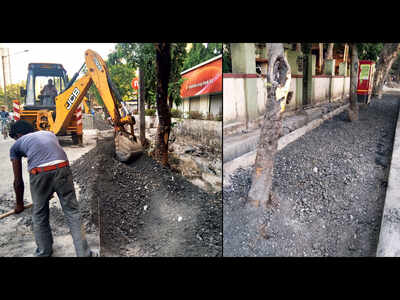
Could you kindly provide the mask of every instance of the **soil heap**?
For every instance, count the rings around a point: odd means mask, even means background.
[[[180,175],[160,165],[145,153],[129,164],[122,163],[115,159],[113,138],[105,138],[98,140],[96,147],[76,161],[73,166],[74,179],[80,186],[80,198],[90,204],[93,222],[100,224],[101,256],[222,256],[222,193],[206,193]]]

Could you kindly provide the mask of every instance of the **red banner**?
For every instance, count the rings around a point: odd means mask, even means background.
[[[360,60],[359,63],[358,73],[358,77],[357,94],[363,95],[367,95],[371,93],[372,89],[374,70],[374,66],[375,62],[368,60]]]
[[[194,69],[188,72],[183,74],[181,77],[185,79],[181,87],[180,94],[182,98],[184,98],[201,95],[206,95],[206,94],[222,92],[222,58],[218,59]]]

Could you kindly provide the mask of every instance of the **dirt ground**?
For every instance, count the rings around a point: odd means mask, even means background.
[[[161,166],[145,153],[130,164],[124,164],[113,158],[113,138],[106,138],[98,140],[97,147],[86,154],[76,162],[74,175],[81,187],[81,198],[93,199],[92,208],[98,207],[100,227],[101,256],[162,256],[166,257],[185,256],[222,256],[222,193],[207,193],[191,183],[179,174]]]
[[[376,256],[376,252],[387,184],[395,127],[399,106],[399,96],[385,94],[381,100],[373,99],[369,106],[360,109],[359,121],[350,123],[346,112],[342,113],[288,145],[276,155],[274,169],[273,190],[280,200],[278,204],[265,210],[248,207],[245,203],[251,180],[252,167],[239,169],[231,176],[231,184],[224,187],[224,256],[334,256],[345,257]]]

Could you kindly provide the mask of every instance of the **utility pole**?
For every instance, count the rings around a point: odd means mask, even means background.
[[[3,55],[3,52],[2,54],[2,63],[3,75],[4,91],[4,104],[7,105],[6,86],[6,82],[5,65],[5,58],[8,56]]]
[[[30,51],[28,50],[24,50],[16,53],[10,54],[7,50],[8,54],[7,55],[3,55],[5,54],[5,49],[7,48],[3,48],[1,52],[2,60],[3,81],[4,87],[4,104],[7,105],[7,99],[6,80],[6,70],[5,66],[6,58],[11,56],[14,55]],[[11,78],[10,69],[10,65],[9,67],[9,71],[10,83],[12,82]]]
[[[142,68],[140,66],[139,71],[139,87],[138,96],[139,102],[138,100],[139,110],[139,115],[140,123],[139,121],[140,127],[140,141],[143,147],[145,145],[146,140],[145,135],[145,109],[144,88],[144,79],[143,81],[144,76],[143,73],[144,73]]]

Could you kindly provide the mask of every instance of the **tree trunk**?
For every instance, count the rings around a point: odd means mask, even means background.
[[[302,105],[305,106],[311,104],[311,91],[309,88],[310,81],[312,81],[312,78],[310,66],[312,63],[312,61],[310,61],[312,44],[310,43],[304,43],[303,45],[302,43],[303,55],[303,66],[302,95]]]
[[[323,66],[324,62],[323,57],[323,43],[319,43],[319,54],[318,59],[319,57],[318,69],[318,73],[321,74],[323,73]]]
[[[357,93],[358,73],[359,63],[358,56],[357,45],[356,43],[352,43],[351,45],[350,43],[351,51],[351,58],[350,81],[350,103],[348,111],[350,121],[353,122],[353,121],[357,121],[359,117],[359,110],[357,98]]]
[[[173,105],[173,98],[170,96],[168,96],[168,103],[170,110],[172,109]]]
[[[400,43],[385,43],[383,48],[379,56],[378,63],[377,61],[375,74],[372,94],[380,99],[382,98],[382,93],[384,82],[390,70],[392,65],[398,57],[398,53],[400,49]]]
[[[145,99],[144,95],[145,93],[144,82],[143,77],[144,79],[143,68],[139,68],[139,103],[140,133],[140,141],[143,146],[145,146],[146,142],[145,133]]]
[[[324,59],[328,59],[332,60],[333,58],[333,51],[334,43],[329,43],[326,54],[326,58]]]
[[[345,63],[347,63],[348,57],[348,46],[347,42],[344,46],[344,50],[343,61]]]
[[[270,201],[273,173],[273,167],[275,155],[277,151],[278,141],[282,131],[282,123],[280,111],[281,109],[280,103],[283,99],[276,99],[276,90],[278,85],[282,86],[285,84],[287,72],[290,72],[290,67],[284,55],[283,44],[269,44],[267,80],[266,84],[267,88],[267,93],[266,110],[260,136],[255,163],[252,175],[252,184],[248,194],[248,203],[256,207],[263,206],[265,209]]]
[[[168,166],[168,143],[171,126],[171,116],[168,101],[168,89],[169,77],[171,66],[170,43],[155,43],[156,53],[156,65],[157,87],[157,92],[156,96],[157,108],[159,122],[157,130],[154,154],[154,158],[164,166]]]

